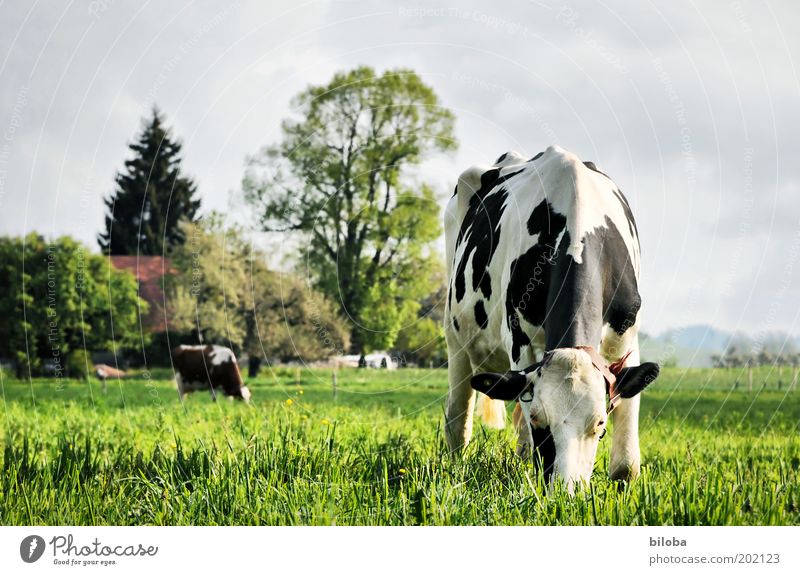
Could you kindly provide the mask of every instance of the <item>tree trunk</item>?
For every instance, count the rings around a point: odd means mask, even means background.
[[[259,372],[262,361],[260,357],[256,356],[250,356],[248,360],[248,377],[253,378],[257,377]]]

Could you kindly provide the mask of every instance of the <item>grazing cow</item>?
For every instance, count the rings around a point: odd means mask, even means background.
[[[102,389],[105,394],[107,391],[107,378],[124,378],[127,374],[123,371],[104,364],[95,364],[95,374],[102,384]]]
[[[251,395],[249,389],[244,385],[236,358],[232,350],[226,347],[215,345],[180,345],[173,349],[172,356],[175,372],[176,383],[181,399],[188,393],[200,390],[209,390],[213,399],[216,400],[217,388],[226,396],[243,400],[249,402]]]
[[[609,473],[612,479],[627,479],[638,474],[640,463],[638,439],[639,392],[658,376],[659,366],[650,362],[640,366],[638,343],[640,298],[638,288],[640,257],[637,229],[628,202],[613,182],[590,162],[583,162],[564,149],[554,146],[528,160],[513,152],[502,155],[493,166],[474,167],[462,173],[445,213],[446,247],[449,268],[445,328],[449,360],[449,391],[446,409],[446,437],[451,451],[465,446],[471,438],[475,389],[483,393],[477,409],[488,426],[503,427],[505,418],[504,400],[518,400],[513,420],[519,433],[518,454],[537,453],[547,478],[560,477],[572,492],[575,483],[590,478],[599,441],[604,432],[609,406],[614,405],[612,447]],[[537,362],[535,344],[546,351]]]

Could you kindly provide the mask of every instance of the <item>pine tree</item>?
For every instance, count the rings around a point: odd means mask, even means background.
[[[164,118],[155,107],[150,119],[145,121],[144,129],[136,142],[130,145],[134,157],[125,161],[125,169],[116,175],[116,190],[104,200],[108,212],[105,219],[105,231],[98,236],[98,242],[104,253],[114,255],[163,255],[173,247],[182,244],[185,239],[178,223],[182,220],[194,221],[200,206],[200,200],[196,195],[196,186],[192,180],[181,173],[180,158],[181,145],[164,125]]]

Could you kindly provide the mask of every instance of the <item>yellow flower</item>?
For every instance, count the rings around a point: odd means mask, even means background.
[[[322,419],[321,422],[324,425],[329,425],[330,423],[331,422],[327,419]]]
[[[303,395],[304,393],[304,391],[303,390],[299,390],[298,393],[298,395]]]
[[[291,406],[294,402],[291,398],[287,399],[286,399],[285,403],[287,406]]]
[[[400,468],[399,471],[400,474],[402,475],[407,473],[407,470],[404,468]]]

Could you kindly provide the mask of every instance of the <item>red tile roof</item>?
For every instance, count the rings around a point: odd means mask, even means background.
[[[167,273],[173,272],[169,260],[160,256],[147,256],[126,255],[122,256],[110,256],[112,265],[117,269],[129,271],[136,277],[139,285],[139,296],[150,304],[149,312],[141,319],[144,329],[152,333],[158,333],[166,331],[166,321],[164,309],[165,302],[163,277]]]

